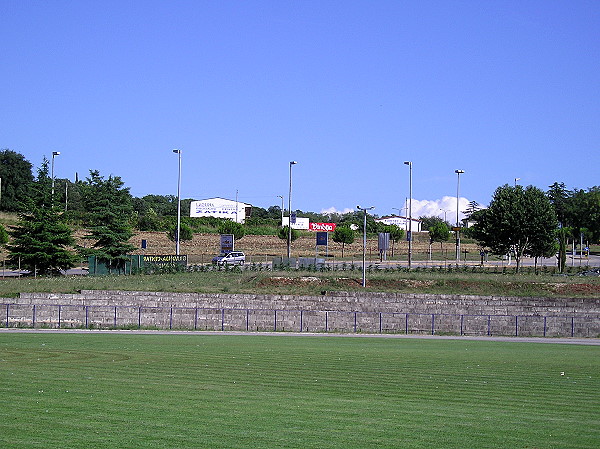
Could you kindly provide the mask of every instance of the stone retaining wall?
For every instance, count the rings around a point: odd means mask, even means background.
[[[24,293],[18,298],[0,298],[0,326],[110,328],[115,327],[220,330],[343,332],[444,333],[448,334],[600,337],[600,299],[554,298],[526,298],[491,296],[329,292],[320,296],[179,293],[157,292],[97,291],[85,290],[74,294]]]

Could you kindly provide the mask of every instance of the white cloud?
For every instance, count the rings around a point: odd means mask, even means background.
[[[348,208],[342,209],[344,210],[339,210],[334,207],[328,207],[330,208],[322,209],[320,213],[323,214],[344,214],[354,212],[354,209]]]
[[[437,216],[451,223],[456,222],[457,201],[456,197],[445,196],[441,199],[433,200],[418,200],[413,198],[412,203],[412,217],[429,216]],[[458,205],[459,215],[459,219],[462,220],[465,216],[463,212],[466,210],[470,201],[467,198],[459,197]],[[403,208],[402,215],[408,215],[408,211]],[[406,206],[408,208],[408,200]]]

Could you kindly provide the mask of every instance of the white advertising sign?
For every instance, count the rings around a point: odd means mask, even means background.
[[[306,218],[296,217],[296,221],[292,223],[291,227],[293,228],[292,229],[304,230],[308,230],[310,221],[309,218]],[[289,221],[289,217],[283,217],[282,225],[285,226],[283,227],[288,226]]]

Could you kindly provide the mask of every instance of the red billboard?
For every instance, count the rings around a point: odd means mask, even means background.
[[[312,231],[319,231],[332,232],[336,229],[336,224],[334,223],[311,223],[313,222],[309,223],[309,230]]]

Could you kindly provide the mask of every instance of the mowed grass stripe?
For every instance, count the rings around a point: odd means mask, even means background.
[[[528,447],[593,448],[600,446],[600,425],[600,352],[599,347],[501,342],[313,337],[309,338],[218,335],[0,334],[0,394],[7,406],[0,409],[0,447],[15,448],[54,447],[70,448],[95,447],[327,448],[422,447]]]

